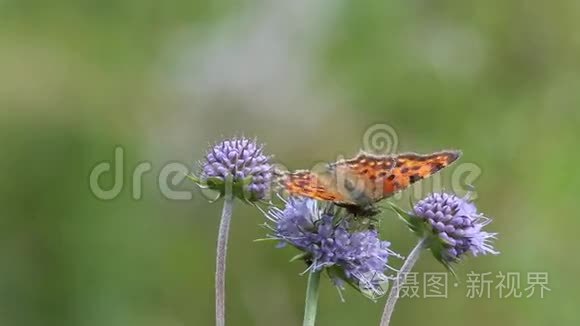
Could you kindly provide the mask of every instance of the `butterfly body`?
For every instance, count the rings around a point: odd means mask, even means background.
[[[348,212],[356,217],[371,217],[376,215],[380,213],[381,212],[380,208],[373,204],[364,205],[350,204],[336,203],[336,205],[345,208]]]
[[[425,155],[410,153],[391,155],[374,155],[362,152],[354,158],[316,167],[311,170],[301,170],[290,173],[284,174],[281,181],[283,187],[288,194],[307,197],[319,200],[331,201],[337,205],[343,207],[356,216],[374,216],[380,211],[374,204],[408,187],[412,184],[428,177],[448,166],[459,158],[461,153],[457,151],[443,151]]]

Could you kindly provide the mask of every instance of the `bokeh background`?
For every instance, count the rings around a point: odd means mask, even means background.
[[[466,260],[457,268],[462,284],[449,290],[449,299],[402,299],[396,311],[392,325],[428,324],[433,325],[577,325],[579,299],[578,216],[580,105],[580,2],[576,1],[327,1],[142,1],[129,0],[71,1],[1,0],[0,13],[0,325],[151,325],[212,325],[214,254],[220,204],[209,204],[187,180],[176,187],[192,191],[192,201],[166,200],[159,190],[157,176],[166,162],[181,162],[192,167],[212,142],[235,134],[259,137],[276,159],[291,168],[306,168],[317,162],[355,154],[362,145],[364,130],[376,123],[387,123],[397,131],[400,151],[427,152],[445,148],[463,149],[462,161],[476,164],[483,172],[475,182],[478,207],[494,220],[489,229],[500,233],[496,246],[503,254]],[[298,325],[301,321],[306,278],[299,275],[305,266],[287,261],[295,252],[252,240],[264,237],[263,216],[255,209],[240,203],[235,207],[227,279],[227,317],[230,325]],[[465,274],[471,272],[548,272],[550,290],[543,299],[466,299]],[[373,303],[349,289],[344,304],[325,279],[319,306],[319,325],[377,325],[384,302]],[[99,161],[112,161],[116,145],[124,149],[123,191],[113,200],[98,200],[89,189],[89,174]],[[385,212],[380,232],[404,255],[413,247],[414,237],[390,214]],[[152,170],[143,177],[142,199],[132,200],[132,170],[142,161],[152,162]],[[431,256],[424,254],[417,271],[445,271]],[[103,189],[113,185],[112,173],[100,179]],[[452,171],[443,172],[447,183]]]

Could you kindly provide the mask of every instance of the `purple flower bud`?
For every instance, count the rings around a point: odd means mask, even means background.
[[[271,157],[263,154],[262,147],[257,145],[255,141],[251,141],[246,138],[236,138],[229,140],[225,140],[215,145],[207,152],[205,160],[201,165],[201,179],[206,180],[209,178],[218,178],[224,181],[228,175],[232,175],[234,183],[240,182],[249,177],[253,177],[251,183],[247,185],[244,190],[250,192],[250,197],[259,200],[265,198],[270,188],[272,180],[272,173],[273,167],[270,163]]]
[[[432,227],[433,232],[445,243],[445,248],[441,258],[447,262],[454,262],[460,260],[463,255],[469,252],[475,256],[482,254],[497,254],[500,252],[495,251],[490,242],[497,234],[483,231],[482,228],[492,221],[478,212],[476,207],[472,202],[465,198],[460,198],[454,195],[443,193],[434,193],[420,201],[414,206],[412,214],[428,222]]]
[[[387,264],[389,256],[399,256],[389,249],[390,243],[386,241],[381,241],[376,230],[351,231],[345,218],[337,219],[331,210],[319,210],[316,200],[294,197],[286,203],[284,210],[274,207],[268,211],[267,218],[276,224],[271,227],[274,237],[299,249],[306,253],[311,269],[318,271],[325,268],[338,267],[350,281],[365,291],[370,291],[375,297],[384,294],[383,287],[389,278],[385,273],[389,267]],[[337,286],[344,283],[334,280]]]

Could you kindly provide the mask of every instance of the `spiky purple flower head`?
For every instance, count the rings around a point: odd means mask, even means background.
[[[317,201],[310,199],[298,197],[291,197],[283,210],[275,207],[270,209],[266,216],[275,224],[271,228],[274,238],[281,240],[279,247],[289,244],[303,251],[303,257],[309,264],[309,270],[318,271],[327,268],[332,271],[333,280],[338,287],[342,289],[342,282],[345,281],[374,298],[384,294],[384,285],[389,279],[385,273],[389,266],[387,265],[389,256],[399,256],[389,249],[390,243],[379,239],[377,231],[373,229],[368,229],[360,231],[351,231],[346,219],[338,217],[333,213],[333,209],[319,209]]]
[[[234,184],[243,184],[243,190],[246,194],[245,199],[254,200],[259,200],[265,198],[271,186],[273,172],[273,167],[270,162],[271,156],[263,154],[263,146],[258,144],[254,141],[242,137],[225,140],[213,146],[207,153],[205,157],[205,161],[201,163],[201,180],[206,182],[211,179],[219,181],[224,182],[228,176],[232,175]],[[246,185],[245,180],[249,180]]]
[[[443,249],[439,258],[445,263],[455,262],[460,260],[462,256],[469,252],[474,256],[488,254],[498,254],[489,242],[496,237],[496,233],[490,233],[483,230],[484,226],[490,223],[491,219],[487,218],[482,214],[477,212],[476,206],[467,198],[461,198],[451,194],[443,193],[433,193],[420,201],[414,206],[412,215],[422,219],[430,225],[433,232],[443,243]]]

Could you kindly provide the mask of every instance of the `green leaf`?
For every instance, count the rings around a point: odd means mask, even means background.
[[[336,279],[340,279],[367,298],[373,301],[375,301],[382,297],[385,293],[378,295],[370,290],[361,288],[356,282],[349,278],[347,278],[342,268],[335,265],[326,268],[327,275],[331,280]]]
[[[296,255],[289,260],[289,262],[294,262],[294,261],[307,259],[310,255],[309,253],[303,252],[301,253]]]
[[[205,180],[205,181],[208,187],[208,188],[219,191],[221,194],[225,193],[225,182],[222,178],[214,177],[210,177]]]
[[[278,241],[281,239],[273,238],[257,238],[259,239],[254,239],[253,242],[261,242],[274,241]]]
[[[199,177],[192,174],[185,174],[191,180],[199,187],[203,189],[209,189],[217,191],[218,195],[215,200],[209,202],[214,202],[224,196],[226,191],[226,182],[231,181],[229,182],[233,182],[232,187],[232,195],[236,197],[249,204],[252,202],[259,201],[255,194],[252,193],[247,190],[252,181],[252,176],[249,176],[241,180],[234,181],[234,179],[231,175],[226,178],[226,180],[220,177],[210,177],[203,180]]]
[[[196,176],[192,173],[193,174],[186,174],[184,175],[198,185],[201,185],[201,180]]]
[[[449,257],[445,257],[445,252],[450,245],[445,241],[436,235],[434,234],[429,237],[428,241],[427,246],[431,251],[435,259],[441,263],[456,279],[457,277],[455,271],[452,264],[457,261],[449,261]]]
[[[450,244],[438,236],[431,225],[422,218],[419,217],[406,212],[393,203],[389,203],[392,210],[398,215],[401,220],[405,222],[410,229],[420,237],[424,237],[427,238],[426,248],[430,249],[435,259],[441,263],[456,279],[457,277],[452,265],[455,261],[451,261],[445,256],[445,252],[450,246]]]
[[[428,225],[424,220],[418,217],[408,213],[393,203],[389,203],[390,207],[407,226],[416,234],[421,237],[425,235],[425,229]]]
[[[255,194],[253,194],[247,190],[252,181],[252,176],[249,176],[241,180],[234,182],[233,187],[233,195],[238,198],[247,203],[258,200],[255,198]]]

